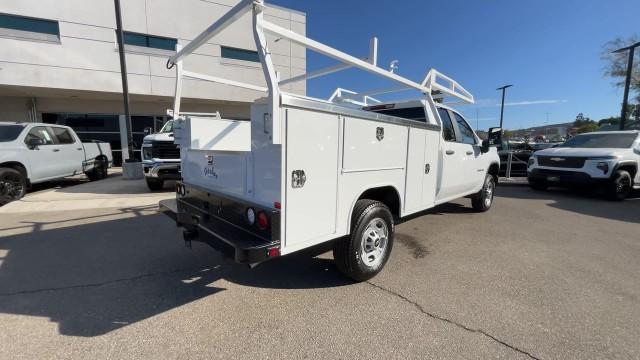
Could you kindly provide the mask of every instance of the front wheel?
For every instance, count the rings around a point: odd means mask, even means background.
[[[339,240],[334,245],[333,252],[335,261],[339,270],[349,277],[357,281],[365,281],[371,279],[383,269],[390,255],[393,245],[394,226],[392,214],[387,206],[379,201],[369,200],[360,200],[356,203],[353,215],[352,228],[350,236]]]
[[[0,168],[0,206],[20,199],[26,194],[27,182],[25,176],[19,171],[12,168]]]
[[[146,177],[146,181],[148,188],[152,191],[158,191],[162,190],[164,185],[164,181],[161,179]]]
[[[543,191],[547,189],[548,188],[548,184],[546,180],[542,180],[529,178],[528,181],[530,187],[535,190]]]
[[[616,201],[622,201],[626,199],[632,190],[633,182],[631,176],[628,171],[622,170],[618,170],[614,175],[611,182],[609,186],[609,199]]]
[[[479,192],[472,197],[472,205],[473,209],[479,212],[485,212],[490,209],[494,199],[495,185],[495,178],[491,174],[487,174],[484,182],[483,187]]]

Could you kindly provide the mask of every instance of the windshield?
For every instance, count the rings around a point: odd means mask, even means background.
[[[172,133],[173,131],[173,120],[169,120],[162,128],[160,131],[160,133]]]
[[[631,133],[615,133],[605,134],[602,133],[598,134],[589,134],[579,135],[567,141],[558,147],[579,148],[630,148],[637,136],[637,134]]]
[[[24,128],[24,126],[18,125],[8,125],[6,126],[0,126],[0,142],[7,142],[14,141],[20,134]]]

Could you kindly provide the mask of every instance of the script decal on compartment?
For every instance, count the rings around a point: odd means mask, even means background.
[[[216,171],[215,170],[214,166],[207,166],[203,168],[205,177],[213,178],[217,179],[218,177],[218,175]]]

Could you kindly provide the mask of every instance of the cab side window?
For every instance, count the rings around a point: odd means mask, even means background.
[[[41,139],[45,145],[51,145],[55,144],[53,135],[48,131],[46,127],[35,127],[31,129],[25,138],[25,143],[28,144],[31,139]]]
[[[442,121],[443,137],[445,141],[449,141],[454,142],[456,141],[456,137],[455,132],[451,118],[449,114],[448,110],[442,108],[438,108],[438,112]]]
[[[461,137],[462,138],[458,141],[466,144],[476,145],[476,139],[473,131],[464,119],[458,114],[454,113],[458,127]]]
[[[58,140],[59,144],[73,144],[75,141],[68,129],[56,127],[52,127],[50,128],[54,135]]]

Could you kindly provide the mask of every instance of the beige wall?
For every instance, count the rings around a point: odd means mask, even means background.
[[[18,1],[0,1],[0,12],[60,21],[61,42],[41,42],[0,37],[0,86],[45,88],[114,93],[121,91],[118,55],[114,30],[115,18],[112,0],[22,0]],[[199,0],[122,0],[124,24],[125,30],[174,38],[181,44],[185,44],[236,4],[238,0],[218,0],[214,2]],[[248,14],[200,49],[185,62],[185,69],[217,76],[264,85],[263,75],[258,63],[227,60],[220,58],[220,45],[256,50],[251,29],[250,13]],[[167,97],[173,96],[175,71],[166,69],[167,53],[162,55],[127,51],[128,76],[131,94]],[[183,97],[198,99],[248,102],[263,95],[259,92],[193,80],[186,80]],[[270,42],[275,64],[283,79],[303,73],[306,68],[306,54],[304,48],[282,39],[276,43]],[[266,19],[279,25],[304,34],[306,19],[303,14],[275,8],[267,11]],[[284,90],[304,94],[306,90],[305,82],[286,87]],[[75,111],[73,106],[65,111]]]

